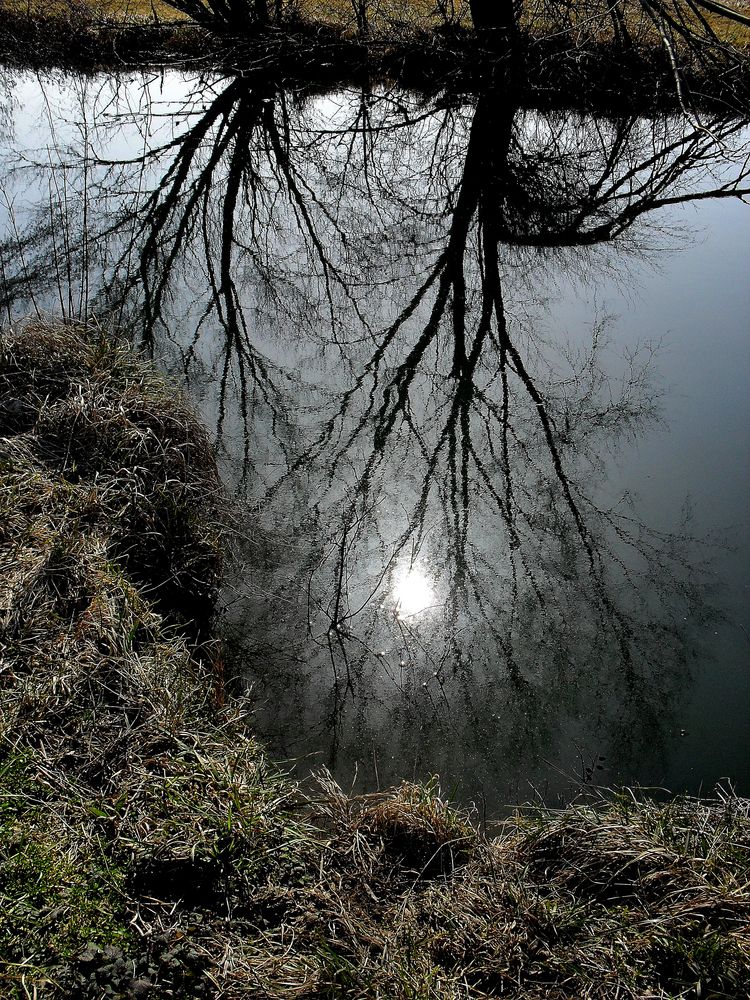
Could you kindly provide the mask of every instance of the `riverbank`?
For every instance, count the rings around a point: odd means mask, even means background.
[[[526,94],[528,103],[541,107],[571,105],[604,112],[690,105],[740,110],[750,104],[750,30],[732,23],[728,29],[729,47],[697,45],[694,50],[679,52],[680,86],[675,83],[674,50],[665,48],[641,15],[626,45],[620,44],[605,25],[587,24],[564,30],[533,14],[526,20],[513,47],[513,65],[462,17],[443,22],[424,13],[419,4],[406,4],[403,17],[380,17],[364,37],[340,9],[294,8],[280,22],[241,33],[208,30],[160,4],[147,12],[143,4],[96,4],[83,2],[42,8],[0,0],[0,61],[11,68],[54,69],[93,73],[173,67],[193,71],[252,74],[259,73],[284,82],[327,86],[392,80],[417,89],[452,88],[469,91],[512,76],[512,88]]]
[[[559,812],[534,810],[499,824],[493,836],[441,797],[438,785],[406,785],[381,795],[353,799],[323,775],[316,787],[300,788],[271,763],[253,737],[246,705],[233,699],[211,623],[231,519],[205,432],[171,385],[97,329],[38,323],[4,334],[0,348],[0,783],[0,996],[17,998],[181,997],[603,998],[742,996],[750,973],[750,803],[727,793],[711,801],[675,800],[660,803],[627,791]]]

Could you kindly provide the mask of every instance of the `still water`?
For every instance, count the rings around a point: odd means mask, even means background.
[[[239,499],[242,536],[223,596],[227,645],[256,727],[276,755],[304,771],[326,765],[344,785],[365,789],[438,773],[445,789],[488,810],[537,795],[558,802],[584,784],[644,783],[698,793],[724,778],[750,793],[749,521],[750,132],[744,123],[716,118],[694,123],[677,116],[607,118],[527,107],[506,92],[414,94],[382,86],[325,93],[286,91],[266,82],[172,74],[113,78],[4,76],[0,88],[0,262],[7,318],[40,312],[92,317],[125,329],[184,385],[216,440],[225,479]]]

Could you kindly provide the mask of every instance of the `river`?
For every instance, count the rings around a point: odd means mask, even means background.
[[[221,602],[228,664],[256,729],[275,755],[301,773],[327,766],[344,786],[364,790],[439,774],[444,789],[484,811],[532,798],[567,802],[581,787],[639,783],[697,794],[725,781],[750,794],[750,640],[748,635],[750,470],[750,225],[750,131],[744,122],[713,117],[694,123],[680,115],[602,116],[530,107],[508,92],[417,94],[383,84],[328,92],[283,89],[270,81],[167,73],[93,77],[4,74],[0,79],[0,254],[3,310],[10,321],[36,312],[92,320],[121,331],[179,380],[215,439],[224,478],[236,498],[240,531]]]

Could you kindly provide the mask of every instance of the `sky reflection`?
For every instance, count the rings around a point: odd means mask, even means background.
[[[514,780],[560,795],[583,758],[607,761],[604,782],[639,781],[691,788],[744,768],[727,764],[747,751],[747,650],[721,645],[715,609],[727,617],[747,578],[711,540],[722,527],[747,524],[746,435],[746,284],[728,277],[735,256],[747,260],[748,131],[724,119],[698,131],[677,117],[602,119],[572,111],[548,113],[517,107],[508,93],[434,96],[353,89],[330,98],[285,91],[264,80],[182,78],[183,91],[146,81],[71,88],[29,80],[18,98],[15,145],[0,155],[0,191],[16,209],[0,247],[8,317],[61,304],[123,324],[183,382],[217,441],[225,477],[247,509],[247,540],[225,598],[256,726],[276,753],[326,762],[347,784],[355,771],[363,786],[440,772],[468,798],[509,801]],[[705,252],[683,233],[689,206],[709,221],[725,214],[712,250]],[[637,321],[616,304],[618,281],[639,305]],[[25,111],[49,103],[58,112],[24,127]],[[738,707],[730,727],[718,722],[721,699]],[[686,244],[680,260],[661,251]]]

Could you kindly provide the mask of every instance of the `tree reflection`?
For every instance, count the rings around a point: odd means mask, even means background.
[[[204,391],[237,478],[254,502],[254,527],[228,615],[237,625],[258,701],[269,700],[268,729],[293,752],[322,740],[308,733],[325,729],[331,757],[365,757],[374,746],[384,781],[404,773],[405,759],[459,774],[479,771],[494,783],[516,770],[532,773],[543,756],[565,760],[564,748],[579,745],[634,761],[654,750],[688,668],[676,618],[706,615],[705,578],[693,573],[697,543],[649,530],[625,502],[608,507],[601,499],[602,452],[635,435],[658,414],[650,345],[642,345],[614,374],[602,359],[607,320],[595,317],[587,348],[543,335],[539,301],[551,275],[600,265],[593,248],[612,243],[618,253],[647,250],[648,224],[660,208],[704,198],[742,197],[750,191],[739,122],[718,119],[694,130],[679,119],[599,118],[521,110],[510,90],[485,92],[469,103],[444,93],[434,102],[385,90],[340,96],[335,106],[239,78],[204,89],[194,107],[182,108],[171,136],[128,162],[98,153],[101,223],[87,237],[113,263],[103,299],[118,312],[126,306],[142,339],[160,354],[168,341],[189,374],[204,360]],[[6,297],[44,276],[49,220],[2,249],[6,270],[20,244],[25,268],[6,284]],[[420,581],[422,596],[410,596],[403,580]],[[736,170],[725,166],[735,143]]]

